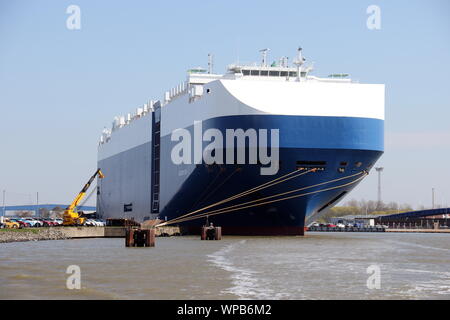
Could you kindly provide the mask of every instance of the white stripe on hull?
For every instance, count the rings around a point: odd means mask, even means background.
[[[141,145],[147,142],[151,141],[152,123],[152,114],[148,112],[148,114],[139,119],[134,120],[132,123],[112,132],[110,141],[99,145],[98,150],[98,161],[108,158],[119,153]]]
[[[262,114],[313,116],[356,117],[380,119],[384,121],[384,85],[378,84],[340,83],[312,81],[303,82],[261,81],[246,79],[227,80],[221,79],[204,84],[203,97],[189,104],[189,93],[182,94],[161,108],[161,137],[171,134],[175,129],[191,126],[194,122],[222,116]],[[99,145],[98,160],[104,159],[147,142],[151,140],[151,116],[149,114],[113,132],[110,141]]]

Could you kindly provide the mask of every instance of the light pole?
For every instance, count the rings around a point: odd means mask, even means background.
[[[435,207],[435,190],[436,189],[432,188],[432,209],[436,208]]]
[[[375,168],[378,173],[378,203],[377,201],[379,208],[381,205],[381,173],[384,169],[384,167],[377,167]]]
[[[5,202],[6,190],[3,190],[3,216],[7,215],[5,213]]]
[[[37,192],[36,195],[36,204],[37,202],[36,216],[40,217],[39,206],[39,192]]]

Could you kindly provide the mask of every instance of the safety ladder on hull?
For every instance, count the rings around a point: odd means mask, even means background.
[[[151,169],[152,173],[151,178],[151,200],[152,198],[151,213],[154,214],[159,214],[160,187],[160,141],[161,119],[161,105],[158,100],[153,106],[154,110],[152,120],[152,161],[152,165]]]

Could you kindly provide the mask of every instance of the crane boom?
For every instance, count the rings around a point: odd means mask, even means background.
[[[94,180],[97,176],[97,174],[100,179],[104,178],[104,174],[102,172],[99,167],[91,177],[69,206],[65,209],[64,214],[64,220],[63,225],[80,225],[84,224],[85,218],[80,217],[80,214],[74,210],[78,205],[85,195],[90,186]]]

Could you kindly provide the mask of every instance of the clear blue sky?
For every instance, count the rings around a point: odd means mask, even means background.
[[[0,190],[7,189],[7,204],[34,201],[36,191],[40,192],[40,202],[55,203],[69,202],[96,168],[97,141],[103,127],[109,127],[114,116],[128,112],[152,98],[161,98],[164,91],[183,80],[188,67],[206,65],[207,52],[215,54],[215,71],[222,71],[239,56],[241,61],[259,61],[259,48],[271,48],[270,59],[285,55],[293,57],[297,46],[301,45],[307,58],[315,63],[315,74],[321,76],[344,71],[364,83],[386,83],[386,152],[377,165],[386,167],[383,176],[383,200],[410,203],[415,206],[431,204],[431,187],[436,188],[436,202],[450,205],[450,1],[377,1],[150,1],[88,1],[82,0],[60,1],[19,1],[0,0],[0,106],[1,114],[0,137]],[[347,199],[376,199],[376,174],[372,173]],[[81,30],[67,30],[66,25],[66,8],[73,3],[81,8]],[[381,30],[368,30],[366,8],[373,3],[381,8]]]

